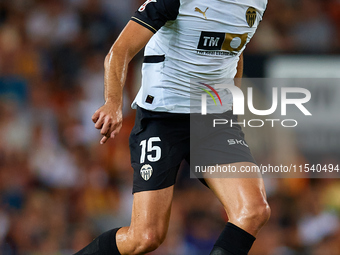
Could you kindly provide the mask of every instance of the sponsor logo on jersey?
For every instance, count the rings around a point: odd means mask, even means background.
[[[142,178],[146,181],[148,181],[151,177],[153,172],[153,168],[150,166],[152,165],[146,164],[142,166],[140,172]]]
[[[148,0],[142,4],[138,10],[140,12],[144,11],[147,5],[152,2],[157,2],[157,0]]]
[[[147,97],[145,101],[147,103],[152,104],[154,99],[154,96],[148,95],[147,96]]]
[[[249,27],[253,27],[254,23],[255,23],[257,15],[256,9],[252,7],[249,7],[246,12],[246,19],[249,26]]]
[[[244,140],[233,139],[229,139],[227,140],[229,145],[242,145],[248,147],[249,147],[245,142]]]
[[[205,19],[207,19],[206,14],[206,13],[209,8],[208,6],[203,13],[203,10],[202,12],[200,8],[196,7],[195,6],[195,11],[201,13],[203,15]]]
[[[247,41],[248,35],[248,33],[242,34],[220,33],[222,32],[212,32],[202,31],[201,34],[197,49],[202,50],[217,50],[228,51],[234,53],[239,51],[243,48]]]

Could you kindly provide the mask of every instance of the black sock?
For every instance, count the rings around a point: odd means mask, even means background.
[[[78,252],[73,255],[121,255],[117,247],[116,240],[116,235],[117,231],[121,228],[117,228],[108,231],[102,234],[95,239],[88,245],[84,248]]]
[[[250,234],[242,229],[231,223],[227,223],[224,229],[216,242],[213,249],[209,255],[247,255],[252,246],[253,242],[255,241],[255,237]]]

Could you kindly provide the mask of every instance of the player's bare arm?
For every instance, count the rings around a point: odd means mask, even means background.
[[[154,34],[149,30],[135,22],[130,21],[126,26],[116,41],[111,48],[105,59],[105,65],[104,63],[105,71],[104,81],[105,91],[105,104],[101,107],[93,114],[92,119],[95,124],[95,127],[100,130],[103,137],[99,143],[104,144],[110,137],[113,138],[118,134],[122,126],[122,107],[123,89],[126,79],[128,65],[131,60],[146,44],[152,36]]]

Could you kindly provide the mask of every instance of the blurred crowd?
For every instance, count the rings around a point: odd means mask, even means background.
[[[129,106],[139,85],[139,55],[129,66],[130,70],[125,90],[123,127],[116,139],[104,145],[99,145],[100,137],[91,120],[91,116],[97,108],[103,104],[103,63],[105,55],[132,14],[143,1],[130,0],[0,0],[0,255],[56,255],[71,254],[84,246],[100,233],[108,229],[129,224],[132,199],[132,170],[130,163],[128,136],[134,122],[134,113]],[[326,255],[340,255],[340,182],[336,179],[265,179],[269,202],[272,208],[272,217],[260,234],[251,255],[293,255],[297,254]],[[268,9],[257,33],[247,49],[247,54],[335,54],[340,52],[340,0],[269,0]],[[208,189],[197,181],[189,178],[188,167],[183,163],[177,181],[168,236],[164,244],[153,254],[169,255],[208,254],[227,218],[219,203]]]

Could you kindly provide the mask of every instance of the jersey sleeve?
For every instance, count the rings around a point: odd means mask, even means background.
[[[134,14],[131,19],[136,22],[145,27],[154,33],[156,33],[167,21],[171,20],[175,20],[177,17],[179,12],[180,0],[147,0]]]

